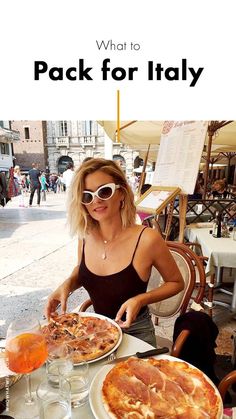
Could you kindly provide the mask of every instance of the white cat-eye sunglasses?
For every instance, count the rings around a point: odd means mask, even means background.
[[[107,200],[111,198],[114,195],[115,191],[121,187],[120,185],[116,185],[115,183],[109,183],[99,187],[95,192],[93,192],[86,190],[83,191],[82,196],[81,202],[85,205],[88,205],[92,203],[96,197],[102,200]]]

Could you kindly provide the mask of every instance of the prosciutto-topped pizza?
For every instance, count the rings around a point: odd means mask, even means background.
[[[146,360],[131,357],[126,361],[118,363],[107,375],[103,383],[102,392],[104,405],[109,417],[119,419],[175,419],[216,419],[220,418],[219,413],[221,409],[221,400],[215,389],[201,371],[184,362],[150,358]]]
[[[50,321],[48,325],[44,326],[42,330],[47,342],[51,347],[66,343],[69,348],[73,351],[73,359],[74,363],[78,363],[82,361],[89,361],[99,358],[113,349],[120,339],[120,329],[108,320],[106,319],[88,315],[84,315],[77,313],[66,313],[55,317]]]

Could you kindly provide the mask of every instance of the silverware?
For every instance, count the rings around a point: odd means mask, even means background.
[[[116,350],[110,354],[107,359],[107,362],[105,363],[109,363],[117,358],[117,350]]]
[[[143,352],[138,352],[134,354],[129,355],[117,358],[116,357],[116,356],[111,360],[108,361],[107,364],[120,363],[118,362],[124,361],[131,357],[131,356],[135,356],[138,358],[145,358],[153,356],[162,354],[167,353],[169,352],[169,348],[165,347],[161,347],[163,348],[154,349]]]

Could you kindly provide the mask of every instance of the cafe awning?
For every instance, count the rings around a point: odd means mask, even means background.
[[[149,144],[154,145],[160,144],[160,139],[164,121],[120,121],[120,141],[135,148],[140,150],[142,153],[144,150],[144,146]],[[219,129],[214,136],[212,146],[212,151],[216,152],[229,151],[236,151],[236,121],[234,121],[229,124]],[[98,121],[99,123],[104,129],[107,135],[115,142],[116,140],[117,121]],[[206,145],[209,139],[206,136]]]

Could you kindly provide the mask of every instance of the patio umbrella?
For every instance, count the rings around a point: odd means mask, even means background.
[[[135,148],[150,144],[151,146],[160,144],[161,135],[164,121],[120,121],[120,141]],[[218,123],[214,127],[214,131],[212,141],[212,150],[218,152],[236,151],[236,121],[210,121],[210,123]],[[117,137],[117,121],[97,121],[104,129],[110,139],[115,142]],[[206,145],[208,142],[208,138],[206,138]]]
[[[150,143],[150,150],[148,159],[152,161],[156,161],[158,146],[160,143],[162,130],[164,121],[139,121],[136,120],[132,121],[120,121],[120,141],[130,146],[140,152],[140,156],[145,159],[147,147]],[[231,152],[236,152],[236,121],[210,121],[209,124],[208,136],[206,136],[205,142],[207,149],[207,154],[205,157],[206,162],[205,169],[205,184],[208,178],[210,159],[212,150],[216,154],[224,152],[228,153]],[[108,136],[115,142],[117,139],[117,121],[98,121],[103,127]]]

